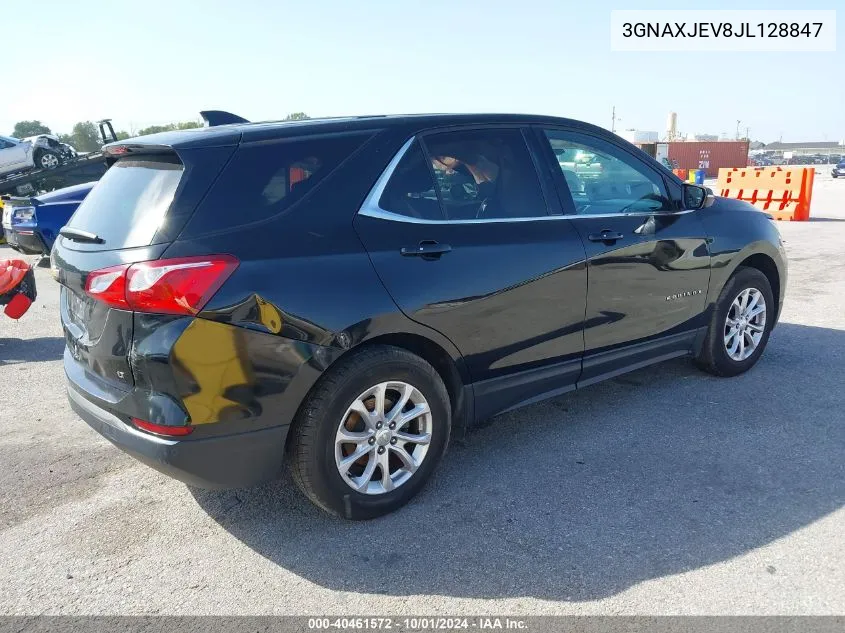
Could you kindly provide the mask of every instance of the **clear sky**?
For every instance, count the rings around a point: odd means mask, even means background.
[[[276,119],[298,110],[313,116],[356,114],[467,111],[544,113],[586,120],[610,128],[612,105],[621,119],[616,127],[664,131],[668,112],[677,111],[679,131],[691,133],[735,134],[737,118],[755,140],[845,140],[845,24],[839,26],[836,53],[642,53],[610,52],[610,9],[720,8],[765,9],[834,9],[845,6],[841,0],[821,0],[808,5],[773,0],[693,3],[616,0],[416,1],[152,0],[111,2],[91,0],[0,0],[2,86],[0,133],[8,134],[18,119],[38,119],[58,132],[69,132],[75,121],[111,117],[117,129],[135,130],[148,125],[196,118],[200,109],[226,109],[252,120]]]

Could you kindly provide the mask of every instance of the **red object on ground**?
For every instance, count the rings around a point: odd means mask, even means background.
[[[0,295],[5,294],[10,291],[18,285],[28,271],[30,270],[30,266],[25,262],[21,260],[0,260]]]
[[[5,305],[4,313],[11,318],[18,319],[29,309],[35,297],[35,284],[31,267],[23,260],[0,260],[0,306]]]
[[[32,303],[32,301],[26,296],[22,294],[17,294],[12,299],[5,307],[4,311],[7,316],[13,319],[19,319],[28,310]]]

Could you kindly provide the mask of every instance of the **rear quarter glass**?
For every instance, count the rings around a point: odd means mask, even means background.
[[[170,208],[184,172],[184,166],[175,155],[151,158],[126,158],[118,160],[106,173],[80,206],[68,223],[68,227],[95,234],[102,240],[101,244],[85,244],[85,250],[108,250],[133,248],[150,245]],[[73,248],[77,245],[71,240],[63,240],[66,247]]]
[[[181,238],[212,234],[246,225],[259,223],[284,213],[314,190],[319,184],[367,141],[374,133],[368,131],[359,133],[347,133],[290,138],[244,144],[240,145],[186,228]]]

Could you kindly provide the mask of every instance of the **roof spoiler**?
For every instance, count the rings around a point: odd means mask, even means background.
[[[200,114],[204,122],[204,127],[211,127],[229,124],[244,123],[249,123],[249,121],[239,116],[225,111],[215,110],[209,111],[201,111]]]

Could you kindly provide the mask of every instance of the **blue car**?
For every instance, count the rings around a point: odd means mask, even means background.
[[[59,230],[64,226],[97,182],[90,182],[61,189],[31,198],[29,204],[13,205],[8,202],[3,208],[2,227],[8,244],[14,249],[25,254],[49,254]]]

